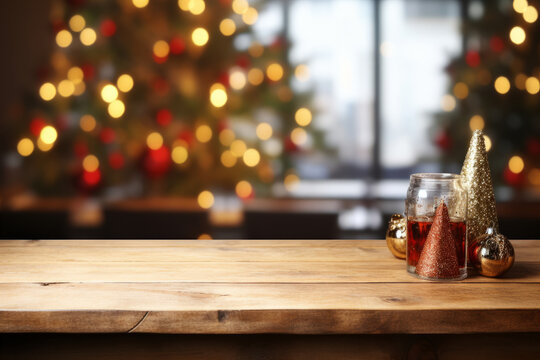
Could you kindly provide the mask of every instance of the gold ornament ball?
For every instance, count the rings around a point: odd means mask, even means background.
[[[399,214],[393,214],[389,222],[388,229],[386,233],[386,239],[387,245],[392,254],[396,257],[400,259],[406,259],[407,233],[407,229],[406,218]]]
[[[469,249],[469,254],[471,262],[481,275],[492,277],[500,276],[510,269],[514,262],[515,258],[514,248],[508,239],[504,236],[497,233],[495,229],[489,227],[486,234],[479,236],[474,240]]]

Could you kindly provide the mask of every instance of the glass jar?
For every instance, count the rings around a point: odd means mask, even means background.
[[[410,184],[408,189],[406,202],[407,232],[407,246],[406,257],[407,271],[416,276],[432,280],[459,280],[467,277],[467,232],[466,228],[467,212],[467,189],[462,185],[461,175],[445,173],[418,173],[410,176]],[[445,237],[439,237],[440,241],[454,241],[453,247],[449,244],[441,244],[446,249],[455,249],[455,258],[453,252],[444,254],[438,253],[439,258],[435,260],[434,254],[430,258],[434,267],[444,268],[445,257],[451,257],[455,268],[455,261],[456,257],[459,271],[455,270],[446,277],[441,270],[438,275],[423,276],[417,272],[417,265],[420,259],[427,238],[434,220],[436,210],[443,202],[446,206],[450,221],[451,239],[445,240]]]

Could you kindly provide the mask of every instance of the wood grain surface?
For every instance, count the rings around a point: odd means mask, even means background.
[[[0,241],[0,332],[67,332],[72,333],[127,332],[192,334],[246,334],[269,333],[310,334],[350,334],[528,332],[540,332],[540,241],[513,241],[516,251],[516,263],[509,273],[498,280],[474,275],[461,282],[429,282],[407,275],[404,261],[393,258],[382,240],[211,240],[207,241],[163,240],[61,240],[33,241]]]

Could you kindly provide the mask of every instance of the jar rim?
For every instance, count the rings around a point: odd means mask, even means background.
[[[458,180],[462,178],[462,176],[457,174],[449,173],[416,173],[410,175],[410,180],[416,179],[414,180],[431,181],[449,181]]]

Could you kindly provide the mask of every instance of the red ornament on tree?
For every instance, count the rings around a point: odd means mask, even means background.
[[[525,181],[524,170],[519,173],[515,173],[511,171],[508,167],[506,167],[503,174],[504,179],[507,184],[514,187],[520,187],[524,185]]]
[[[101,141],[105,144],[109,144],[113,142],[114,141],[116,136],[115,132],[112,128],[106,127],[102,129],[99,136]]]
[[[480,65],[480,56],[478,52],[473,50],[467,51],[465,59],[467,64],[471,67],[476,67]]]
[[[87,81],[93,79],[93,78],[95,74],[95,70],[94,66],[88,63],[81,65],[81,68],[83,72],[84,79]]]
[[[194,141],[194,135],[192,131],[188,130],[182,130],[178,136],[178,139],[182,140],[190,147],[191,147]]]
[[[89,152],[89,150],[87,144],[83,142],[79,141],[74,144],[74,149],[73,149],[76,156],[80,158],[84,158]]]
[[[167,109],[162,109],[158,111],[156,115],[156,121],[159,125],[164,126],[166,126],[171,123],[172,119],[172,113]]]
[[[170,51],[171,53],[176,55],[180,54],[184,51],[186,46],[184,41],[182,38],[178,37],[173,37],[170,41],[169,46],[170,44]]]
[[[236,64],[244,69],[248,69],[251,65],[251,62],[248,56],[246,55],[241,55],[237,58],[236,63]]]
[[[105,37],[109,37],[115,34],[116,30],[116,25],[114,21],[110,19],[107,19],[103,20],[100,26],[100,30],[101,34]]]
[[[447,151],[451,149],[452,145],[452,140],[447,130],[443,130],[436,136],[435,140],[435,144],[442,150]]]
[[[29,129],[30,127],[30,131],[35,137],[39,136],[42,129],[46,126],[46,122],[43,118],[37,117],[35,117],[30,123]]]
[[[108,157],[110,167],[114,169],[119,169],[125,166],[125,160],[123,155],[119,152],[114,152],[109,155],[109,159]]]
[[[163,146],[158,149],[154,150],[149,148],[145,155],[143,161],[143,166],[145,170],[148,177],[155,179],[159,178],[166,174],[170,168],[171,164],[171,159],[169,149],[165,146]]]
[[[285,151],[289,153],[297,152],[299,149],[299,148],[292,140],[290,136],[288,136],[285,138],[284,145]]]
[[[498,53],[504,50],[504,42],[501,38],[497,36],[493,36],[490,40],[490,47],[492,51]]]

